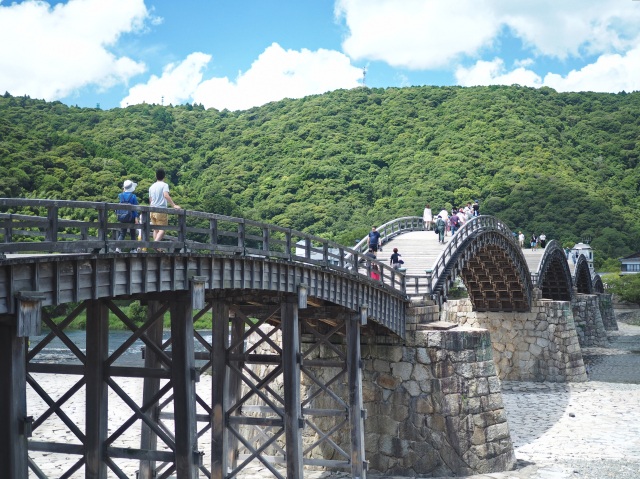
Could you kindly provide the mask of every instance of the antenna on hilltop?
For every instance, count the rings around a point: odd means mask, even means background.
[[[363,75],[362,84],[364,86],[366,86],[366,78],[367,70],[366,66],[365,66],[362,71]]]

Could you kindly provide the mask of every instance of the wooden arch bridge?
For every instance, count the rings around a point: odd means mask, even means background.
[[[436,262],[422,274],[406,274],[365,256],[362,241],[352,249],[308,234],[268,224],[202,212],[71,201],[0,199],[0,376],[6,386],[0,394],[0,478],[50,478],[42,464],[57,454],[76,458],[57,477],[131,478],[128,467],[133,462],[138,478],[236,478],[251,461],[259,461],[276,477],[302,477],[305,465],[350,470],[354,478],[366,476],[360,347],[361,341],[403,341],[407,309],[412,301],[428,299],[443,302],[455,278],[462,278],[477,311],[528,311],[534,287],[549,299],[568,300],[574,292],[592,292],[599,284],[589,276],[587,261],[579,261],[573,277],[561,248],[552,240],[533,274],[510,230],[495,217],[481,216],[466,224],[441,251]],[[174,216],[166,230],[166,241],[153,243],[148,221],[138,225],[142,241],[118,241],[113,238],[124,225],[114,220],[116,209],[137,208],[144,217],[154,210]],[[378,228],[386,244],[400,234],[422,230],[421,217],[398,218]],[[65,393],[54,397],[41,383],[47,373],[74,377]],[[44,348],[59,340],[74,358],[62,364],[41,359]],[[67,327],[81,315],[86,315],[86,348],[81,348],[69,338]],[[131,332],[129,339],[114,349],[109,346],[109,315]],[[53,417],[70,433],[59,440],[41,439],[38,432]],[[130,416],[120,424],[112,424],[109,406],[113,394],[130,409]],[[85,412],[80,422],[65,410],[69,400],[84,389]],[[122,355],[136,342],[144,344],[144,357],[137,365],[123,364]],[[143,321],[127,316],[125,305],[135,299],[148,306]],[[33,417],[25,395],[28,385],[46,406]],[[194,329],[194,322],[208,315],[213,326],[209,336]],[[121,388],[121,378],[138,382],[137,395]],[[207,373],[211,386],[203,393],[194,386]],[[52,319],[61,305],[70,305],[61,323]],[[127,432],[137,426],[135,446],[123,442]],[[145,248],[147,253],[114,254],[115,249]],[[42,323],[48,333],[33,347],[28,338],[41,335]],[[170,336],[163,335],[165,313],[170,314]],[[370,278],[372,264],[379,264],[380,280]],[[321,349],[332,352],[331,359],[317,353]]]

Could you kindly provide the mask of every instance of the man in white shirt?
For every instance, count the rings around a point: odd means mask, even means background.
[[[149,199],[151,207],[157,207],[166,208],[169,202],[175,210],[181,208],[173,200],[169,194],[169,185],[163,181],[165,177],[165,171],[159,168],[156,172],[156,181],[149,189]],[[168,214],[164,213],[151,212],[150,215],[151,225],[168,225]],[[154,230],[153,235],[153,241],[161,241],[165,234],[165,229]]]
[[[544,249],[546,245],[546,235],[543,233],[541,233],[541,234],[538,239],[539,239],[540,245],[542,249]]]

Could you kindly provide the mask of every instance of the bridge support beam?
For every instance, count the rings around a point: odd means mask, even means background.
[[[212,413],[211,422],[212,426],[211,433],[211,479],[223,479],[227,476],[229,465],[227,453],[229,448],[229,439],[227,429],[227,411],[229,407],[229,398],[226,393],[229,380],[229,371],[227,367],[227,348],[229,329],[229,306],[221,301],[214,301],[212,308],[212,350],[211,354],[212,368]]]
[[[15,317],[10,317],[10,324],[0,324],[0,380],[3,386],[0,392],[0,477],[13,478],[19,478],[28,477],[28,452],[27,443],[28,429],[26,397],[26,364],[27,338],[17,336]]]
[[[346,323],[347,365],[349,388],[349,418],[351,434],[351,476],[355,479],[362,479],[366,478],[364,434],[364,417],[365,411],[363,407],[362,378],[361,341],[361,326],[364,320],[366,324],[366,308],[362,308],[362,312],[352,316]]]
[[[172,348],[172,373],[174,413],[175,421],[175,462],[177,479],[198,479],[199,454],[197,448],[196,397],[195,386],[196,374],[193,335],[193,315],[191,294],[186,293],[176,293],[170,304]]]
[[[108,358],[108,335],[109,331],[108,316],[108,309],[102,300],[90,300],[87,305],[86,339],[87,345],[86,367],[91,373],[85,375],[86,381],[86,441],[85,445],[86,477],[92,479],[107,479],[107,468],[105,460],[105,443],[108,433],[108,388],[105,379],[105,362]]]
[[[141,449],[153,451],[157,450],[158,438],[156,433],[144,422],[142,421],[140,445]],[[145,377],[143,387],[143,399],[142,404],[148,404],[151,400],[158,392],[160,388],[160,379],[153,377]],[[149,340],[160,348],[162,346],[163,330],[163,315],[154,320],[154,324],[147,329],[147,336]],[[153,479],[156,475],[156,462],[149,460],[140,460],[138,479]],[[152,369],[161,368],[161,363],[155,351],[151,348],[145,348],[144,364],[145,368]],[[161,307],[161,303],[157,301],[149,301],[147,305],[147,320],[151,320],[157,314]],[[157,403],[149,410],[149,414],[157,423],[159,415],[159,408]]]
[[[284,422],[286,442],[286,449],[287,477],[294,478],[303,477],[303,458],[302,435],[303,421],[301,409],[300,376],[300,341],[298,317],[298,305],[297,300],[290,299],[283,302],[281,306],[282,322],[282,353],[284,396]]]

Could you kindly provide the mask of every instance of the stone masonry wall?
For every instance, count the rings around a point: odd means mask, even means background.
[[[608,293],[603,293],[599,294],[598,293],[600,309],[605,330],[608,331],[617,331],[618,327],[615,313],[613,303],[613,295]]]
[[[572,308],[578,336],[579,342],[582,347],[591,346],[605,346],[608,342],[600,310],[598,295],[594,294],[590,295],[586,294],[577,294],[575,299],[572,303]]]
[[[446,302],[442,315],[444,320],[471,327],[487,329],[490,333],[497,374],[500,379],[562,382],[566,381],[581,382],[587,379],[571,307],[569,302],[545,300],[534,300],[531,313],[474,312],[468,299]]]
[[[363,389],[367,419],[365,426],[366,453],[370,470],[388,475],[410,476],[433,475],[465,475],[509,470],[515,468],[515,457],[502,400],[500,382],[497,378],[487,331],[463,328],[445,331],[419,331],[409,334],[406,345],[363,345],[363,355],[366,359],[363,382]]]

